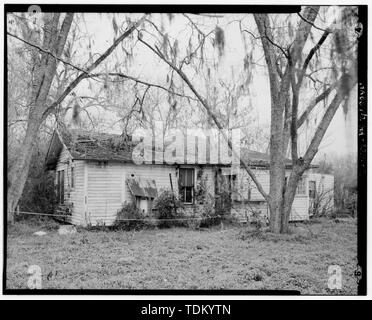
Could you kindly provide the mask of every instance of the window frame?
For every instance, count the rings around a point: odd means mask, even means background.
[[[179,184],[179,189],[180,201],[184,204],[190,204],[190,205],[195,203],[195,168],[179,168],[178,172]],[[186,171],[184,172],[191,171],[192,171],[192,186],[182,186],[181,177],[181,171]],[[191,202],[187,201],[186,200],[186,194],[187,190],[191,190]],[[182,176],[186,178],[186,174],[185,174]]]

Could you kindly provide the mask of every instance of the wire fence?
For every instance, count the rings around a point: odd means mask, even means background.
[[[10,211],[10,213],[14,213],[17,215],[15,216],[20,216],[21,214],[30,215],[46,216],[55,217],[70,217],[69,215],[59,214],[51,214],[35,212],[17,211]]]
[[[95,216],[93,217],[97,220],[109,219],[113,218],[116,221],[124,222],[125,221],[140,221],[153,222],[176,221],[200,221],[208,219],[216,219],[224,217],[221,215],[212,215],[214,216],[207,215],[209,216],[199,217],[176,218],[121,218],[117,218],[113,216]],[[52,218],[55,217],[71,218],[72,216],[71,215],[63,214],[51,214],[34,212],[20,211],[10,211],[18,216],[23,215],[47,216]]]

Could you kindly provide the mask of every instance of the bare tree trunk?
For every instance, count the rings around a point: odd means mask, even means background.
[[[283,109],[276,106],[272,106],[271,121],[270,153],[270,195],[269,199],[270,219],[270,228],[271,232],[279,233],[281,225],[281,211],[283,203],[283,192],[285,176],[285,168],[283,150],[283,136],[282,132],[283,122]]]
[[[281,227],[282,204],[282,199],[277,198],[269,201],[268,204],[270,215],[269,223],[270,229],[271,232],[276,233],[280,233]]]
[[[89,77],[91,71],[93,70],[107,58],[122,41],[126,38],[144,21],[146,14],[140,19],[129,27],[122,35],[117,38],[111,46],[71,83],[64,91],[51,105],[47,105],[47,99],[57,67],[67,39],[73,18],[73,13],[67,13],[60,29],[57,28],[60,15],[59,13],[52,15],[45,13],[45,21],[44,28],[51,30],[45,34],[43,42],[43,49],[36,45],[31,45],[41,51],[41,60],[34,63],[37,71],[35,77],[32,100],[36,102],[30,108],[28,124],[25,138],[13,164],[9,166],[8,179],[8,198],[7,202],[8,206],[8,222],[13,223],[13,213],[22,194],[25,183],[27,178],[32,155],[37,138],[40,126],[47,117],[83,79]],[[34,57],[39,56],[35,53]],[[24,41],[27,45],[27,41]]]
[[[283,204],[283,212],[281,213],[282,217],[280,233],[288,233],[289,231],[289,224],[290,214],[292,209],[292,205],[295,197],[297,186],[302,174],[303,173],[293,171],[289,178],[288,182],[285,189]]]
[[[289,233],[289,221],[291,210],[295,195],[298,183],[304,173],[309,167],[317,152],[324,135],[328,128],[336,112],[341,104],[349,94],[352,88],[356,85],[357,79],[355,72],[354,67],[351,67],[348,74],[343,75],[338,83],[337,92],[324,115],[305,154],[300,164],[299,161],[294,162],[293,168],[285,190],[282,216],[281,233]]]
[[[14,211],[20,198],[22,194],[25,183],[27,179],[30,164],[36,142],[36,138],[38,134],[41,121],[40,119],[33,119],[28,122],[25,138],[18,152],[14,163],[10,164],[8,174],[8,193],[7,195],[8,215],[7,215],[9,223],[13,223]]]
[[[283,211],[286,205],[284,201],[285,183],[285,155],[287,147],[288,132],[291,127],[287,122],[291,113],[290,106],[288,105],[289,93],[292,77],[293,67],[300,56],[312,26],[301,22],[294,42],[295,44],[291,50],[287,48],[282,48],[273,41],[273,35],[271,31],[269,18],[267,14],[255,14],[254,17],[260,34],[263,47],[270,80],[271,108],[270,147],[270,186],[269,199],[268,203],[270,212],[270,231],[276,233],[281,232],[283,221]],[[288,61],[284,74],[278,74],[276,62],[277,57],[274,49],[279,49]],[[315,21],[319,7],[306,7],[304,14],[309,21]]]
[[[24,186],[26,182],[32,157],[40,126],[44,119],[43,112],[46,108],[48,95],[51,87],[58,63],[56,59],[45,53],[42,53],[40,59],[38,54],[32,55],[35,66],[35,75],[32,87],[32,94],[31,101],[35,101],[30,107],[25,137],[16,155],[14,163],[9,164],[7,201],[8,209],[7,217],[10,224],[14,221],[14,211],[22,194]],[[46,13],[44,16],[44,29],[46,30],[43,41],[43,47],[53,54],[57,57],[61,56],[71,25],[73,18],[73,13],[67,13],[60,28],[58,31],[59,13],[51,14]]]

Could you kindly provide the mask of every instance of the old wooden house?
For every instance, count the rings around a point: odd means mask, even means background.
[[[204,193],[214,200],[214,209],[228,206],[232,216],[240,220],[248,219],[254,212],[264,216],[268,215],[267,205],[247,174],[241,167],[238,171],[229,164],[212,161],[208,157],[203,161],[182,161],[171,164],[151,162],[136,164],[133,160],[132,153],[136,144],[120,135],[87,133],[73,130],[68,131],[54,130],[46,158],[46,169],[55,171],[55,187],[58,205],[58,212],[66,215],[68,222],[78,225],[112,225],[117,217],[117,213],[125,202],[135,201],[137,206],[148,216],[152,215],[153,202],[163,189],[172,189],[179,197],[187,212],[193,213],[202,211],[203,201],[198,196],[202,185]],[[331,188],[333,183],[332,176],[318,179],[313,167],[304,176],[299,186],[293,206],[292,220],[306,220],[310,217],[311,198],[315,184],[323,183],[323,188]],[[243,149],[241,155],[249,163],[265,190],[269,191],[268,155]],[[228,194],[228,201],[222,196]],[[290,168],[288,161],[288,173]]]
[[[314,214],[313,205],[321,195],[321,207],[327,206],[329,210],[333,210],[333,196],[334,180],[333,175],[317,173],[318,165],[311,165],[309,169],[304,173],[298,185],[292,207],[290,221],[299,221],[308,220],[310,216]],[[269,214],[268,205],[248,174],[242,167],[237,174],[232,176],[232,214],[241,217],[248,217],[253,213],[257,213],[268,218]],[[269,192],[270,179],[269,172],[269,155],[262,153],[241,148],[241,155],[250,166],[255,175],[260,182],[265,192]],[[291,160],[286,158],[286,177],[289,177],[291,170]]]

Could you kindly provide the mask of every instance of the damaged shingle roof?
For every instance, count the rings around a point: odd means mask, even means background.
[[[81,159],[105,161],[112,160],[130,162],[132,161],[132,152],[136,144],[132,142],[127,138],[119,135],[113,134],[91,133],[71,130],[69,131],[60,131],[61,137],[71,155],[75,159]]]
[[[245,160],[248,164],[253,165],[259,166],[262,165],[268,165],[270,161],[270,155],[268,154],[255,151],[247,149],[248,148],[241,148],[240,153],[241,158]],[[286,165],[290,165],[292,164],[292,160],[287,158],[285,159],[285,163]]]
[[[130,138],[121,135],[101,133],[94,133],[78,130],[58,130],[59,135],[70,153],[73,159],[80,160],[114,161],[133,162],[132,153],[138,142],[132,142]],[[246,148],[241,148],[240,153],[241,158],[250,166],[269,166],[270,156],[267,154],[250,150]],[[216,164],[211,162],[207,150],[207,159],[203,163],[195,161],[196,164]],[[285,159],[286,166],[291,166],[291,159]]]

